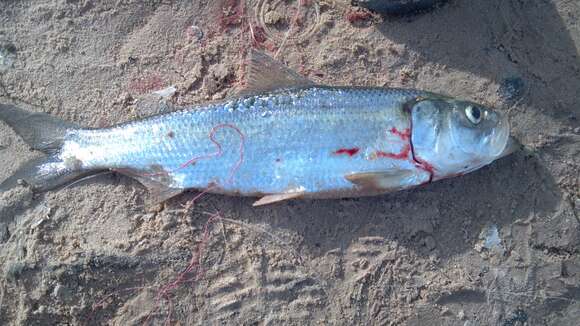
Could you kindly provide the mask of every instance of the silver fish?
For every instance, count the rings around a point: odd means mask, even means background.
[[[514,151],[517,146],[511,138],[507,119],[491,109],[474,103],[424,91],[398,89],[324,86],[316,84],[261,53],[253,52],[251,58],[247,94],[215,103],[180,110],[102,129],[82,128],[42,113],[31,113],[9,105],[0,105],[0,119],[9,125],[34,149],[44,151],[48,156],[27,163],[0,185],[0,191],[14,186],[21,179],[38,191],[49,190],[86,175],[106,170],[112,170],[135,178],[148,188],[153,202],[160,202],[190,188],[225,194],[262,197],[253,205],[262,205],[294,198],[334,198],[373,195],[409,188],[476,170]]]

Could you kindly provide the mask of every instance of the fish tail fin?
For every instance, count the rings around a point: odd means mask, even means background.
[[[44,113],[29,112],[12,105],[4,104],[0,104],[0,120],[9,125],[32,149],[42,151],[46,153],[54,153],[61,147],[67,130],[79,128],[77,125],[62,120]]]
[[[23,110],[12,105],[0,104],[0,120],[9,126],[33,149],[41,151],[48,155],[30,160],[21,166],[15,173],[0,184],[0,193],[7,190],[22,182],[30,186],[37,191],[43,191],[52,189],[86,175],[88,171],[82,171],[75,162],[65,162],[59,157],[58,153],[63,144],[65,135],[67,130],[79,128],[76,124],[69,123],[44,113],[36,113]]]
[[[16,170],[17,171],[0,184],[0,193],[7,191],[19,184],[29,186],[34,192],[41,192],[50,190],[67,184],[91,173],[92,172],[85,171],[71,167],[60,159],[57,155],[51,155],[32,159],[26,162]]]

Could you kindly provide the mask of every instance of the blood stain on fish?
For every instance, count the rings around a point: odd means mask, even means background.
[[[410,140],[411,134],[410,128],[407,128],[402,131],[403,132],[399,131],[396,127],[394,127],[389,130],[392,134],[397,136],[401,138],[403,140]]]
[[[349,156],[352,157],[357,154],[360,150],[359,148],[342,148],[332,153],[338,155],[344,154]]]
[[[411,150],[410,144],[409,146],[407,143],[399,153],[391,153],[380,151],[375,152],[376,158],[385,158],[396,159],[400,160],[407,159]]]
[[[371,155],[370,159],[385,158],[401,160],[408,159],[412,150],[410,142],[406,143],[399,153],[393,153],[381,151],[376,151]],[[395,127],[393,127],[388,131],[392,134],[398,136],[401,140],[406,141],[410,141],[411,136],[411,132],[410,128],[407,128],[402,131],[399,130]]]
[[[432,182],[435,174],[435,169],[433,165],[428,162],[423,160],[419,158],[414,155],[413,159],[417,167],[429,173],[430,177],[427,183]]]

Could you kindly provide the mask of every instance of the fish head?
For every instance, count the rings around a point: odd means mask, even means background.
[[[471,102],[442,97],[419,99],[412,105],[411,110],[412,125],[411,140],[414,158],[418,163],[428,167],[432,174],[432,179],[436,180],[467,173],[478,169],[489,164],[495,160],[511,153],[518,148],[517,143],[510,135],[510,126],[507,117],[490,108]]]

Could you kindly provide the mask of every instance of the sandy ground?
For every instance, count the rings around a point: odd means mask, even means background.
[[[242,18],[235,1],[180,1],[4,0],[0,2],[0,100],[55,115],[86,126],[100,127],[161,112],[166,107],[148,104],[146,94],[173,85],[178,90],[167,101],[176,105],[190,105],[227,96],[242,82],[244,53],[252,43],[318,82],[339,85],[378,85],[420,88],[487,103],[510,115],[513,131],[527,149],[472,174],[412,190],[374,198],[324,201],[294,201],[259,209],[251,207],[252,199],[206,195],[187,213],[182,206],[196,194],[188,193],[151,212],[144,207],[146,192],[137,182],[115,175],[100,176],[59,191],[35,195],[23,186],[0,195],[0,325],[132,325],[169,323],[173,325],[225,324],[438,325],[577,325],[580,315],[580,58],[580,3],[576,0],[455,0],[435,11],[415,16],[385,19],[352,13],[347,1],[311,1],[247,0]],[[0,124],[0,180],[10,175],[19,165],[35,155],[9,128]],[[183,276],[184,283],[171,284],[200,251],[202,264]],[[506,79],[521,80],[522,89],[507,95],[501,85]],[[206,213],[217,211],[225,218],[209,222]]]

